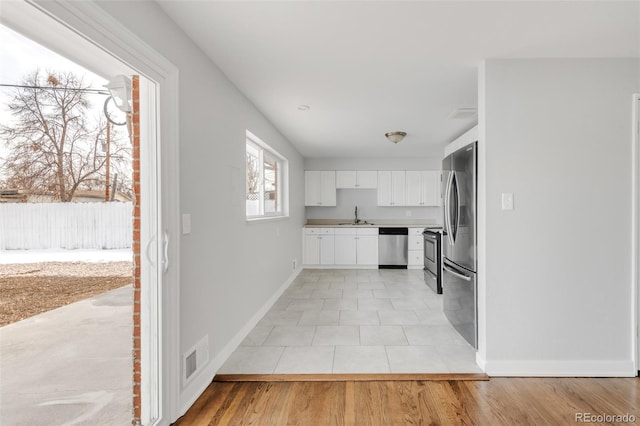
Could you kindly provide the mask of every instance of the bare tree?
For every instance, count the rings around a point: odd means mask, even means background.
[[[15,89],[14,97],[8,106],[15,120],[12,124],[0,126],[0,135],[9,152],[3,166],[7,186],[22,189],[53,194],[55,199],[65,202],[71,201],[76,190],[105,188],[104,171],[107,121],[102,114],[92,115],[88,86],[83,83],[83,79],[70,72],[60,73],[47,72],[45,76],[37,69],[25,77],[21,87]],[[116,137],[111,139],[110,152],[113,167],[117,172],[120,167],[125,167],[120,173],[124,183],[129,173],[125,173],[130,157],[130,143],[116,133]]]
[[[247,194],[254,194],[258,191],[259,177],[259,171],[258,158],[248,153],[246,154],[247,166],[246,164],[247,173]]]

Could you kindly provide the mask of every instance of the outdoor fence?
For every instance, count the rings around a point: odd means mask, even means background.
[[[130,248],[132,244],[132,203],[113,202],[109,203],[0,203],[0,249],[8,250],[13,249],[117,249]]]

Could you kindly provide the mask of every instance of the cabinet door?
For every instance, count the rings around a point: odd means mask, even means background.
[[[422,205],[429,206],[438,206],[441,204],[440,185],[441,180],[440,175],[440,171],[421,171],[422,201]]]
[[[392,187],[391,194],[392,192],[392,197],[391,206],[401,206],[405,205],[406,201],[405,192],[405,171],[392,171]]]
[[[321,235],[320,238],[320,256],[319,254],[320,260],[319,264],[328,265],[334,264],[334,235]]]
[[[358,236],[356,242],[357,240],[357,265],[378,265],[378,236],[372,235],[366,235],[364,236]]]
[[[423,251],[413,250],[409,250],[408,253],[408,266],[419,266],[424,265]]]
[[[305,206],[317,206],[321,205],[321,195],[320,191],[321,185],[321,171],[305,171]]]
[[[356,265],[356,235],[352,234],[350,235],[335,235],[335,258],[334,263],[337,265]]]
[[[320,198],[322,206],[336,206],[336,175],[335,171],[321,171],[320,188]]]
[[[377,189],[377,177],[378,173],[375,171],[358,171],[357,174],[356,187],[360,189]]]
[[[305,235],[304,240],[305,244],[304,249],[304,264],[309,265],[315,265],[320,264],[320,240],[318,235],[312,234],[310,235]]]
[[[422,172],[418,171],[406,171],[406,206],[418,206],[423,205],[422,200]]]
[[[392,172],[388,171],[379,171],[378,174],[377,199],[377,206],[392,206]]]
[[[351,189],[357,187],[357,171],[336,171],[336,188],[341,189]]]

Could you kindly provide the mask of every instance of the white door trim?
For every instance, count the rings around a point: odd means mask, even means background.
[[[640,370],[640,340],[639,336],[640,324],[640,217],[640,93],[633,94],[632,141],[632,224],[631,222],[632,236],[631,259],[632,295],[631,299],[632,305],[632,316],[633,320],[631,341],[633,342],[632,347],[634,354],[633,359],[635,364],[634,369],[636,373]]]
[[[180,383],[179,328],[179,269],[180,265],[179,196],[178,68],[144,42],[136,35],[92,1],[73,1],[65,0],[55,1],[26,0],[27,1],[152,81],[156,83],[159,112],[159,126],[156,130],[160,143],[156,166],[160,182],[157,201],[160,207],[159,216],[160,225],[155,243],[157,253],[164,253],[164,244],[169,257],[165,260],[166,269],[159,280],[159,290],[160,344],[162,349],[160,354],[158,374],[160,396],[158,418],[153,424],[167,425],[177,419]],[[146,242],[141,242],[142,248],[146,247]],[[148,413],[143,413],[143,418],[148,418]]]

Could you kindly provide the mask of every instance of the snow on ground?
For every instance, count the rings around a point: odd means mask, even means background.
[[[46,250],[0,250],[0,264],[34,263],[49,262],[91,262],[96,263],[109,262],[132,261],[132,249],[102,250],[98,249],[94,250],[86,249],[68,250],[62,249],[48,249]]]

